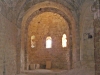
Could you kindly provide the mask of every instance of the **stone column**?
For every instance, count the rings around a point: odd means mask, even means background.
[[[100,0],[94,0],[94,3],[92,7],[92,11],[94,12],[94,43],[95,51],[94,49],[95,53],[94,51],[95,57],[95,75],[100,75]]]
[[[96,75],[100,75],[100,17],[99,19],[95,19],[94,22],[94,36],[95,36],[94,40],[95,50],[95,65]]]

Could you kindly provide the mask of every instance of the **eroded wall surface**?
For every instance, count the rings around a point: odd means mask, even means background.
[[[99,75],[100,73],[100,19],[95,19],[94,23],[94,27],[95,35],[94,33],[95,37],[94,41],[95,43],[95,65],[96,75]]]
[[[16,47],[17,43],[16,45],[17,40],[16,36],[17,38],[17,31],[16,26],[12,23],[0,13],[0,75],[15,75],[16,71]]]
[[[27,10],[34,5],[40,2],[42,2],[45,0],[25,0],[17,1],[19,0],[14,1],[8,0],[1,0],[0,3],[0,52],[1,50],[0,55],[0,75],[13,75],[15,74],[17,70],[16,69],[16,62],[19,63],[17,66],[17,69],[20,70],[20,55],[20,51],[18,52],[17,50],[16,52],[16,47],[19,51],[21,48],[20,43],[21,42],[20,38],[20,34],[21,28],[20,30],[22,19]],[[87,2],[85,3],[88,3],[83,5],[84,9],[81,8],[81,6],[84,2],[84,0],[75,0],[77,1],[66,0],[64,3],[64,0],[52,0],[52,1],[60,3],[69,8],[73,14],[73,15],[77,22],[77,29],[78,27],[77,32],[81,27],[81,25],[83,25],[82,27],[83,31],[80,33],[80,30],[79,33],[81,34],[78,35],[82,34],[79,39],[79,37],[78,36],[79,41],[77,42],[79,42],[81,38],[81,44],[80,43],[77,45],[81,45],[80,50],[81,50],[81,55],[80,55],[82,62],[82,64],[80,65],[78,62],[78,67],[82,66],[83,64],[83,66],[88,65],[88,67],[93,67],[94,64],[92,64],[91,61],[94,63],[94,51],[93,42],[94,44],[93,40],[94,36],[93,34],[92,15],[90,11],[91,11],[90,5],[88,8],[88,6],[92,0],[86,0]],[[19,34],[17,34],[17,30],[15,24],[19,27]],[[92,38],[88,38],[88,34],[89,32],[92,36]],[[17,35],[19,35],[18,40],[17,47],[16,46]],[[83,18],[84,16],[84,18],[80,24],[80,25],[78,24],[80,20],[81,19]],[[18,56],[17,61],[16,60],[16,55]],[[82,13],[80,14],[80,12],[82,9]],[[80,15],[82,15],[80,18],[79,14]],[[76,73],[76,72],[77,71],[73,72]],[[19,15],[19,19],[18,17]],[[17,21],[17,25],[16,23]],[[99,46],[98,44],[97,46]],[[84,72],[83,70],[82,72]],[[85,9],[87,10],[84,10]]]

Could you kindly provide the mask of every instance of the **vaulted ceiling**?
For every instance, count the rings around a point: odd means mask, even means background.
[[[79,10],[84,2],[87,1],[94,1],[92,0],[0,0],[0,13],[6,17],[6,18],[12,22],[17,25],[18,17],[19,19],[19,14],[22,12],[26,12],[29,8],[38,3],[45,1],[51,1],[62,4],[63,5],[73,11],[77,11],[75,12],[79,11]],[[19,25],[18,27],[20,27]]]
[[[22,7],[24,5],[26,5],[30,3],[30,1],[33,5],[34,4],[45,1],[51,1],[58,2],[59,4],[59,2],[64,4],[64,2],[66,2],[74,6],[76,5],[77,7],[81,5],[82,5],[83,2],[87,0],[36,0],[38,1],[34,0],[1,0],[0,3],[1,4],[2,3],[6,5],[8,7],[14,8],[15,10]]]

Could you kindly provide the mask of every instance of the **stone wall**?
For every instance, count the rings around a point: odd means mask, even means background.
[[[95,37],[94,41],[95,43],[95,66],[96,74],[94,75],[100,75],[100,17],[99,19],[95,19],[94,23],[94,27],[95,35],[94,33]]]
[[[93,3],[93,1],[86,1],[81,8],[81,10],[80,15],[81,13],[80,18],[80,58],[82,66],[94,67],[94,33],[93,18],[93,14],[91,10],[91,7]]]
[[[0,3],[0,13],[5,17],[11,22],[15,24],[16,26],[16,22],[17,14],[12,5],[14,3],[11,3],[7,0],[7,2],[6,2],[3,0],[1,0]],[[8,5],[7,3],[8,1]]]
[[[15,75],[16,73],[16,44],[17,46],[16,41],[17,43],[17,37],[16,39],[17,35],[17,30],[16,26],[12,23],[0,13],[0,75]]]

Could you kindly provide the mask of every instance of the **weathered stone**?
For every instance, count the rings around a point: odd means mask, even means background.
[[[51,69],[51,61],[46,61],[46,69]]]
[[[96,75],[100,75],[100,69],[99,65],[100,59],[99,61],[100,51],[100,35],[99,37],[100,31],[100,24],[97,19],[93,26],[93,14],[91,11],[91,7],[93,3],[93,0],[0,0],[0,75],[51,75],[94,75],[94,66],[96,64]],[[41,70],[29,71],[29,65],[34,64],[40,64],[40,70],[41,68],[41,64],[44,70],[46,67],[46,61],[51,61],[52,63],[46,68],[53,69],[58,69],[62,70],[61,72],[57,72],[57,73],[46,70],[44,71]],[[68,48],[62,48],[62,37],[63,33],[66,33],[68,37]],[[51,36],[53,41],[52,45],[52,49],[46,49],[46,44],[45,44],[47,36]],[[33,50],[30,46],[30,36],[35,35],[37,40],[36,41],[36,46]],[[49,12],[43,16],[39,17],[38,16],[39,14],[46,13],[44,12]],[[23,36],[24,28],[27,23],[27,27],[25,29],[25,36]],[[28,18],[23,18],[25,17],[27,13],[31,14]],[[34,70],[34,66],[31,66],[32,70]],[[65,70],[69,69],[69,71],[63,71],[64,68]],[[50,14],[49,14],[50,12],[54,15],[51,16]],[[28,11],[32,11],[36,10],[32,13]],[[91,37],[93,38],[89,38],[89,35],[93,36]],[[91,68],[92,70],[87,69],[87,68]],[[45,4],[45,2],[48,2],[48,4]],[[95,25],[95,33],[94,31],[94,27]],[[94,52],[95,54],[96,52],[95,57],[94,56]],[[66,14],[68,15],[66,17],[65,13]],[[29,31],[26,30],[29,28]],[[95,60],[95,64],[94,63],[94,58]],[[34,21],[34,19],[36,20],[38,21]],[[94,44],[95,42],[95,46],[94,48]],[[29,21],[30,25],[28,23]],[[39,66],[36,67],[39,68]],[[95,48],[95,53],[94,51]]]

